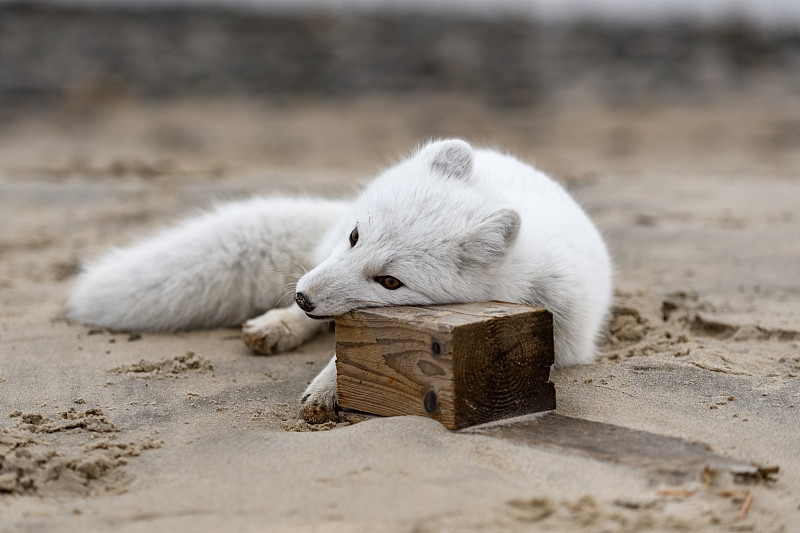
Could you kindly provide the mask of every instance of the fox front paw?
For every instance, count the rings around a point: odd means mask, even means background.
[[[301,417],[307,422],[311,424],[319,424],[331,421],[338,421],[338,414],[339,408],[335,397],[332,399],[318,395],[303,396],[300,412]]]
[[[323,370],[306,389],[302,396],[300,414],[303,419],[310,423],[315,424],[338,420],[338,394],[336,378],[335,358]]]
[[[297,323],[296,315],[284,309],[275,309],[253,319],[246,321],[242,327],[242,334],[245,344],[255,351],[262,354],[270,354],[288,351],[300,346],[305,340],[305,333],[301,324]]]

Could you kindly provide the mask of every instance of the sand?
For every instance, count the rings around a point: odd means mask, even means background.
[[[800,112],[797,99],[738,96],[707,102],[609,108],[589,100],[557,102],[547,108],[497,109],[476,100],[432,96],[335,102],[300,100],[269,104],[234,99],[192,100],[158,104],[119,100],[92,111],[73,106],[20,115],[3,124],[0,139],[0,530],[17,531],[622,531],[794,531],[800,519],[800,171]],[[298,418],[300,392],[332,355],[332,335],[326,333],[292,353],[257,357],[246,348],[237,329],[153,334],[108,331],[62,321],[58,312],[80,263],[219,200],[273,192],[343,195],[423,139],[455,134],[509,149],[563,179],[604,231],[614,257],[617,289],[609,331],[596,363],[554,371],[559,413],[709,444],[717,454],[780,468],[772,480],[744,484],[713,470],[677,482],[654,472],[475,433],[447,431],[435,421],[414,417],[380,418],[346,414],[341,422],[312,426]]]

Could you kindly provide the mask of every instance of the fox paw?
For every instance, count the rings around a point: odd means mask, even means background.
[[[270,354],[288,351],[297,347],[303,343],[305,339],[302,324],[298,324],[296,315],[283,309],[275,309],[253,319],[246,321],[242,327],[242,334],[245,344],[253,350],[262,354]]]
[[[333,361],[312,381],[302,396],[300,414],[303,419],[312,424],[317,424],[329,421],[337,421],[339,411],[335,365]]]
[[[307,422],[311,424],[319,424],[331,421],[338,421],[338,415],[339,409],[338,404],[335,399],[331,401],[330,399],[322,398],[318,396],[308,396],[303,398],[300,411],[300,416]]]

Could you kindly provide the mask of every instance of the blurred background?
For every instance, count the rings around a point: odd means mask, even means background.
[[[1,1],[0,13],[0,166],[26,171],[28,175],[139,176],[246,173],[267,167],[344,169],[367,175],[427,138],[455,135],[513,151],[569,178],[599,171],[630,172],[647,165],[683,169],[741,170],[743,158],[755,169],[780,163],[782,169],[796,167],[800,141],[800,3],[793,0],[728,1],[533,0],[468,1],[334,0],[159,0]],[[284,185],[297,188],[294,178]]]

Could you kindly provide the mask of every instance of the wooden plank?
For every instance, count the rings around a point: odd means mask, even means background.
[[[679,482],[688,479],[699,479],[706,472],[728,471],[735,476],[757,480],[764,479],[777,472],[777,468],[762,468],[747,462],[714,453],[707,444],[627,428],[610,424],[569,417],[552,412],[518,421],[513,421],[466,429],[465,432],[502,438],[528,445],[553,449],[603,461],[621,464],[646,470],[653,476]]]
[[[554,359],[552,317],[547,310],[502,302],[483,303],[434,306],[373,308],[354,311],[336,318],[336,343],[339,403],[341,407],[385,416],[402,415],[419,415],[434,418],[452,430],[495,420],[555,408],[555,390],[549,379],[549,371]]]

